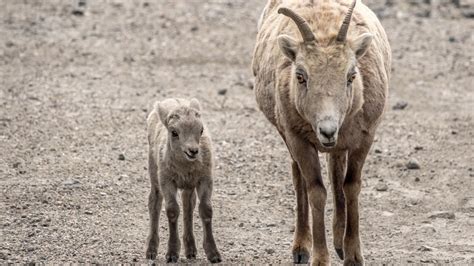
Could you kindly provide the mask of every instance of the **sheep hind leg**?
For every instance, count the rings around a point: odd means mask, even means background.
[[[292,163],[292,171],[294,188],[296,193],[297,201],[297,207],[296,224],[292,251],[293,253],[293,260],[295,264],[304,264],[308,263],[310,256],[310,252],[312,244],[311,241],[311,231],[309,225],[309,212],[308,199],[306,187],[304,179],[302,178],[300,170],[297,163],[294,160]]]
[[[333,216],[332,224],[333,234],[333,242],[336,252],[340,259],[344,259],[343,248],[343,241],[345,228],[346,218],[345,200],[344,195],[343,188],[343,184],[346,171],[347,157],[347,152],[342,152],[338,153],[327,154],[328,168],[328,172],[331,183],[333,198],[334,209]]]

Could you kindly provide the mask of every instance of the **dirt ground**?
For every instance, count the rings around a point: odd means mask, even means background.
[[[250,64],[256,33],[256,23],[265,1],[222,0],[90,1],[83,15],[72,12],[72,1],[26,1],[6,0],[1,3],[0,14],[0,263],[123,262],[145,262],[145,242],[148,231],[147,195],[149,190],[145,120],[152,102],[169,97],[198,97],[205,109],[203,116],[213,138],[216,161],[214,202],[214,229],[217,242],[225,263],[290,263],[295,200],[290,173],[289,155],[281,138],[255,105]],[[389,105],[364,169],[363,188],[361,194],[361,234],[366,262],[474,264],[474,159],[473,146],[474,6],[463,5],[466,1],[365,1],[379,16],[390,39],[393,51],[393,72]],[[332,262],[340,263],[333,249],[331,232],[332,200],[328,194],[326,225]],[[162,218],[158,262],[164,262],[167,239],[167,221]],[[196,210],[195,231],[198,243],[198,262],[206,262],[201,248],[202,230]],[[412,160],[420,169],[408,169],[407,165]]]

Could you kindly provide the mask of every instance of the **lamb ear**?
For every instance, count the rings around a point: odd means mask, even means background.
[[[168,119],[169,109],[162,103],[164,102],[158,102],[156,105],[159,116],[161,121],[166,128],[168,125]]]
[[[353,42],[351,46],[356,55],[356,58],[359,58],[363,56],[366,52],[370,46],[371,43],[374,36],[373,34],[369,33],[364,33],[358,37]]]
[[[202,110],[201,109],[201,107],[200,103],[196,98],[192,98],[190,101],[190,107],[197,110],[198,111]]]
[[[291,37],[287,35],[281,35],[277,38],[279,46],[284,55],[292,61],[294,62],[296,58],[298,47],[297,41],[295,40]]]

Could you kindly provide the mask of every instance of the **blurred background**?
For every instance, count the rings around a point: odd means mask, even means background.
[[[57,0],[1,0],[0,7],[0,263],[60,262],[145,262],[145,242],[148,232],[147,198],[149,189],[145,119],[153,102],[169,97],[197,97],[203,104],[205,121],[213,137],[216,161],[214,193],[214,235],[226,263],[290,263],[295,201],[286,147],[275,130],[256,107],[250,65],[256,34],[257,21],[266,1],[223,0],[93,1],[81,2]],[[473,107],[474,5],[473,0],[365,0],[366,4],[377,14],[385,28],[392,46],[393,64],[390,98],[385,116],[365,166],[361,199],[361,234],[366,262],[419,263],[474,263]],[[333,249],[331,229],[332,199],[329,193],[326,207],[328,242],[333,262],[340,263]],[[167,239],[167,220],[162,214],[158,263],[164,261]],[[196,211],[195,233],[201,248],[202,230]],[[203,250],[198,248],[198,262],[206,262]]]

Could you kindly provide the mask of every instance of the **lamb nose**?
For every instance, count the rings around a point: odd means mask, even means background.
[[[190,154],[193,155],[197,155],[199,151],[198,149],[194,148],[190,148],[189,151]]]
[[[319,127],[320,134],[329,139],[333,138],[337,130],[337,127],[333,125],[324,124]]]

